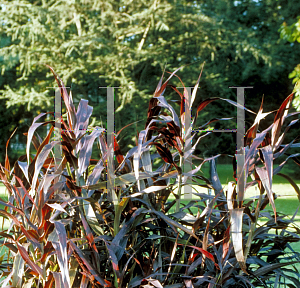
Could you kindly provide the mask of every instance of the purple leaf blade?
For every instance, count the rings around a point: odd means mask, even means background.
[[[103,128],[95,127],[100,129],[95,130],[89,135],[85,136],[83,139],[85,140],[83,146],[80,150],[78,161],[78,176],[79,178],[89,165],[92,153],[92,147],[94,142],[96,138],[100,136],[104,130]]]
[[[28,164],[29,164],[30,158],[29,159],[30,147],[31,141],[34,133],[37,128],[43,124],[44,123],[35,123],[38,119],[45,115],[46,115],[46,113],[42,113],[40,114],[34,118],[33,122],[28,131],[27,140],[26,151]]]
[[[31,186],[32,191],[34,191],[36,187],[36,182],[38,178],[39,173],[45,161],[54,145],[61,143],[58,141],[54,141],[49,144],[45,145],[45,146],[41,152],[38,156],[35,165],[35,169],[32,184],[32,188]]]
[[[78,255],[81,259],[84,264],[92,275],[101,285],[105,287],[109,287],[109,283],[108,285],[95,270],[82,253],[81,251],[75,244],[71,239],[69,242],[69,243],[71,247]]]
[[[269,179],[269,175],[266,169],[261,167],[255,167],[256,171],[259,176],[259,177],[261,180],[265,190],[266,190],[267,194],[268,197],[275,215],[275,223],[276,221],[276,209],[274,201],[274,197],[270,186],[270,183],[272,183],[272,181],[273,180]]]
[[[34,272],[38,274],[44,279],[45,279],[43,274],[43,270],[36,264],[31,260],[25,248],[18,243],[16,243],[17,245],[17,247],[21,255],[24,260]]]
[[[58,235],[59,241],[60,242],[52,242],[52,244],[57,254],[58,263],[61,271],[61,277],[63,285],[64,288],[69,288],[70,286],[70,280],[68,264],[67,249],[67,236],[65,228],[63,224],[57,221],[54,222],[54,223],[57,235]]]

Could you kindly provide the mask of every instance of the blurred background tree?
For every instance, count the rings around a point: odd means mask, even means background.
[[[300,43],[300,16],[298,16],[296,22],[292,22],[296,19],[288,19],[281,25],[279,29],[281,38],[291,43],[291,46],[295,46],[295,49],[297,49],[299,45],[294,45],[296,41],[296,43]],[[294,106],[299,112],[300,110],[300,63],[299,63],[295,66],[293,71],[289,74],[289,78],[293,79],[292,80],[292,83],[295,84],[295,97],[293,101]],[[298,62],[300,62],[300,59],[298,59]]]
[[[54,110],[54,89],[48,87],[57,86],[48,68],[40,63],[46,63],[52,66],[72,92],[75,104],[81,98],[87,99],[94,108],[94,125],[106,125],[106,91],[98,87],[114,86],[123,87],[115,90],[115,122],[116,132],[124,126],[135,121],[141,121],[123,130],[120,136],[121,148],[134,146],[136,133],[144,128],[148,102],[154,91],[164,68],[168,71],[172,71],[182,65],[187,65],[178,72],[186,86],[193,86],[198,77],[203,62],[206,62],[196,103],[206,98],[218,96],[235,100],[237,95],[228,86],[255,86],[246,92],[246,106],[254,111],[258,109],[263,93],[266,110],[274,110],[292,90],[292,84],[288,77],[292,67],[299,63],[300,52],[298,43],[292,45],[280,38],[278,30],[283,21],[296,21],[300,3],[290,0],[254,0],[235,1],[227,0],[183,1],[165,0],[131,1],[127,0],[111,1],[74,0],[58,1],[1,1],[0,32],[1,36],[0,57],[1,72],[0,91],[2,115],[1,120],[0,161],[3,161],[6,141],[16,125],[19,127],[15,140],[25,144],[26,138],[22,133],[27,131],[29,124],[38,112]],[[215,102],[206,108],[196,122],[199,126],[207,121],[213,113],[213,117],[227,117],[236,115],[236,110],[223,103]],[[230,135],[222,135],[213,142],[209,139],[202,143],[204,148],[213,151],[216,146],[219,152],[234,153],[235,144]],[[219,124],[219,129],[236,128],[234,121]],[[179,100],[174,95],[170,88],[165,94],[168,100]],[[180,82],[175,80],[172,84],[182,86]]]

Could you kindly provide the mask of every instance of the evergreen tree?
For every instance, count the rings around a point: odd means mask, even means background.
[[[294,52],[291,58],[292,47],[278,40],[278,29],[283,17],[291,14],[284,4],[287,1],[231,1],[227,0],[215,1],[187,1],[165,0],[131,1],[126,0],[114,1],[71,0],[61,1],[44,1],[1,1],[1,39],[7,39],[1,44],[0,57],[3,80],[0,84],[1,93],[0,97],[6,101],[6,106],[11,109],[25,109],[32,112],[17,122],[25,129],[26,117],[30,118],[38,112],[45,111],[53,111],[54,89],[48,87],[56,86],[53,76],[43,63],[50,64],[62,78],[66,86],[71,87],[74,101],[83,98],[88,99],[94,107],[95,124],[106,123],[106,91],[98,87],[112,86],[123,87],[115,91],[115,111],[116,131],[125,125],[135,121],[145,119],[148,102],[165,67],[168,72],[184,64],[194,64],[185,66],[178,74],[182,79],[186,86],[193,86],[199,74],[203,62],[206,61],[197,101],[208,97],[217,96],[236,98],[235,91],[230,91],[229,86],[254,86],[253,91],[247,93],[246,104],[252,108],[260,103],[249,98],[261,99],[262,94],[268,93],[265,98],[274,108],[289,92],[290,87],[286,77],[291,66],[295,65],[299,52]],[[121,146],[132,144],[137,130],[143,129],[144,120],[126,129],[122,136]],[[214,109],[214,117],[235,115],[231,106],[215,103],[208,109]],[[209,112],[203,112],[201,124],[210,117]],[[181,86],[179,80],[173,84]]]
[[[295,51],[299,50],[300,44],[300,16],[297,16],[297,21],[292,23],[293,20],[287,19],[281,26],[279,32],[280,30],[280,37],[286,41],[291,42],[290,46],[294,48],[292,49]],[[295,108],[299,111],[300,111],[300,63],[295,66],[293,71],[289,74],[289,79],[290,77],[292,79],[292,83],[295,84],[295,98],[293,102]],[[289,25],[286,21],[287,21],[292,24]]]

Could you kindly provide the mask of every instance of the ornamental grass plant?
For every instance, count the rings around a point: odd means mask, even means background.
[[[291,219],[276,210],[276,195],[272,190],[272,175],[279,175],[289,181],[300,199],[299,188],[289,175],[282,174],[281,169],[289,158],[299,164],[298,153],[286,154],[299,146],[299,137],[289,143],[284,142],[285,135],[298,120],[295,113],[288,113],[293,94],[289,95],[276,112],[272,125],[261,132],[260,124],[269,113],[263,113],[263,102],[256,116],[255,121],[245,134],[244,140],[245,160],[244,173],[253,179],[237,194],[235,181],[238,177],[234,159],[232,169],[232,179],[224,192],[215,168],[212,172],[210,180],[201,174],[202,165],[217,158],[220,154],[204,159],[195,153],[197,146],[212,132],[185,131],[186,117],[191,117],[185,110],[186,105],[193,111],[192,128],[201,121],[201,111],[212,102],[224,100],[241,109],[238,104],[230,100],[218,98],[209,98],[201,102],[197,107],[193,106],[201,74],[198,79],[190,101],[186,87],[183,94],[170,82],[180,68],[173,72],[164,83],[162,76],[150,101],[144,130],[139,132],[137,145],[125,153],[120,150],[117,132],[108,146],[104,127],[89,127],[89,120],[93,109],[83,98],[76,109],[59,76],[50,68],[59,86],[66,110],[61,120],[61,141],[53,141],[56,120],[40,121],[45,113],[36,116],[28,131],[26,154],[20,157],[11,167],[7,150],[5,161],[0,167],[0,177],[9,194],[8,201],[0,199],[0,204],[4,206],[0,213],[4,220],[9,222],[9,227],[0,233],[1,243],[7,250],[0,258],[0,267],[3,287],[116,287],[120,288],[147,287],[209,287],[300,287],[298,266],[300,259],[300,253],[293,250],[291,243],[299,241],[300,229],[294,222],[297,210]],[[212,195],[193,190],[193,199],[184,204],[180,202],[184,189],[188,185],[194,187],[204,187],[213,191]],[[163,95],[168,86],[177,92],[180,106],[180,116]],[[258,185],[259,195],[251,199],[244,198],[247,188]],[[183,169],[185,161],[196,160],[200,164],[192,166],[189,172]],[[42,125],[50,127],[47,136],[41,139],[38,132]],[[57,145],[62,146],[62,158],[58,162],[54,150]],[[96,144],[98,159],[90,157]],[[265,217],[269,220],[262,225],[257,222],[260,217]],[[281,163],[275,161],[285,154],[287,159]],[[268,204],[274,209],[272,213],[265,211]],[[202,123],[201,130],[212,121],[219,121],[213,118],[209,123]],[[280,164],[277,168],[273,170],[273,163]],[[161,166],[153,164],[160,159]]]

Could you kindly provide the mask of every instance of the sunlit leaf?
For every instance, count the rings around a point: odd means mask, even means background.
[[[245,258],[244,259],[243,248],[243,239],[242,230],[243,214],[244,208],[236,208],[238,209],[233,209],[229,210],[230,212],[230,221],[231,225],[230,232],[234,249],[236,258],[241,268],[245,273],[246,271]]]
[[[19,249],[20,254],[24,260],[32,270],[38,274],[44,279],[43,270],[36,264],[31,260],[25,248],[18,243],[16,243],[17,245],[18,251]]]

